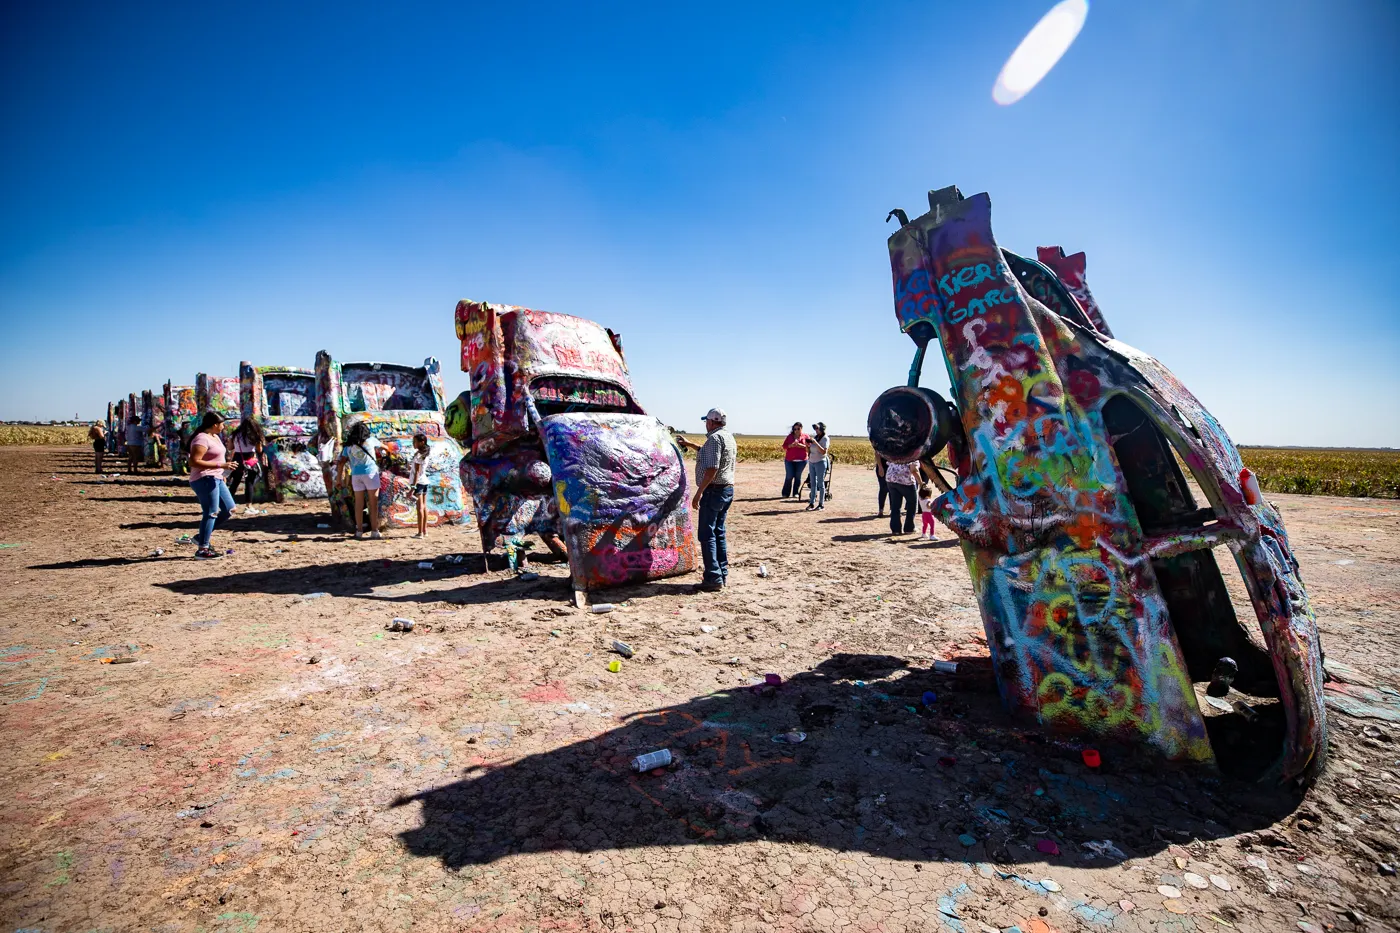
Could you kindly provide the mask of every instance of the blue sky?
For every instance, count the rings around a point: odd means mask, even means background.
[[[640,400],[668,423],[691,428],[711,404],[727,408],[737,431],[778,433],[794,420],[825,420],[835,433],[860,434],[873,396],[904,379],[913,346],[894,326],[884,216],[893,207],[922,212],[928,187],[991,192],[998,241],[1023,254],[1050,243],[1088,252],[1090,281],[1118,337],[1164,360],[1243,443],[1400,446],[1400,275],[1400,7],[1389,0],[1094,1],[1081,37],[1041,85],[1013,107],[995,106],[989,92],[1002,63],[1051,1],[669,5],[15,4],[0,16],[0,115],[0,418],[98,417],[108,400],[204,372],[234,375],[239,360],[308,366],[322,347],[343,359],[441,360],[451,394],[465,388],[451,316],[457,298],[478,298],[588,316],[623,333]]]

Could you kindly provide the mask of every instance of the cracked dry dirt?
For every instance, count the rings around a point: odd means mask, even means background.
[[[1107,749],[1101,773],[1086,770],[1074,745],[1052,743],[1006,719],[983,680],[932,675],[932,658],[982,655],[980,623],[958,548],[885,537],[868,468],[837,467],[834,502],[820,514],[774,499],[782,464],[743,464],[732,520],[732,587],[722,595],[691,595],[688,579],[616,591],[608,616],[572,609],[563,565],[539,564],[540,580],[523,583],[476,559],[423,571],[417,562],[476,548],[472,528],[360,544],[318,529],[319,504],[272,505],[215,536],[233,557],[198,563],[174,538],[192,529],[197,509],[187,487],[163,475],[97,483],[79,449],[0,449],[0,676],[6,754],[0,764],[0,929],[34,931],[145,930],[958,931],[1394,929],[1397,883],[1377,867],[1400,857],[1400,725],[1331,712],[1332,765],[1305,799],[1162,768],[1143,768]],[[1400,502],[1278,496],[1317,610],[1328,655],[1379,686],[1398,683]],[[667,746],[680,762],[662,774],[629,775],[630,756]],[[606,670],[614,637],[637,649],[616,675]],[[769,671],[786,679],[770,697],[745,689]],[[396,614],[418,620],[411,635],[383,631]],[[773,735],[794,728],[810,734],[801,745],[774,744]]]

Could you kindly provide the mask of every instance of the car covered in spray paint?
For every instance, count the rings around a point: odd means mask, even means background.
[[[697,555],[691,525],[684,460],[666,427],[636,403],[619,336],[594,322],[568,315],[463,299],[454,312],[463,368],[472,386],[449,407],[448,425],[467,452],[461,463],[462,482],[474,499],[484,551],[538,532],[549,542],[561,535],[567,547],[574,589],[579,593],[605,586],[687,573],[696,567]]]
[[[188,473],[188,452],[185,448],[185,442],[192,437],[199,420],[199,410],[197,406],[195,386],[174,385],[168,381],[163,388],[166,409],[165,440],[172,472],[179,474]]]
[[[231,431],[236,425],[241,416],[240,397],[240,380],[236,377],[221,377],[198,373],[195,381],[196,405],[199,420],[206,413],[212,411],[228,422],[227,430]]]
[[[374,438],[389,452],[391,467],[381,471],[379,506],[382,523],[390,527],[416,526],[416,504],[407,469],[414,454],[413,436],[421,432],[427,436],[430,452],[426,470],[428,524],[461,524],[469,521],[457,468],[463,451],[444,429],[445,398],[437,359],[429,358],[419,367],[373,362],[337,362],[324,350],[316,357],[317,405],[320,427],[341,451],[352,426],[365,422]],[[330,491],[333,513],[343,521],[352,514],[353,493],[336,469]]]
[[[141,418],[144,440],[144,464],[153,467],[163,467],[167,465],[166,424],[166,405],[164,393],[145,390],[141,393]]]
[[[114,453],[118,452],[117,443],[117,431],[120,424],[121,410],[121,402],[108,402],[105,424],[106,434],[105,445],[107,453]]]
[[[281,500],[288,496],[302,498],[325,498],[327,492],[316,450],[319,424],[317,402],[318,396],[316,371],[310,369],[272,366],[255,366],[244,360],[240,365],[240,403],[242,417],[258,424],[264,435],[267,475],[260,478],[255,490],[257,497]]]
[[[1326,755],[1322,653],[1315,620],[1278,510],[1263,497],[1224,429],[1159,361],[1113,338],[1084,281],[1084,256],[1042,247],[1035,261],[999,248],[992,233],[989,198],[947,188],[929,193],[930,211],[910,222],[897,210],[902,227],[889,240],[897,321],[918,347],[907,385],[888,390],[872,406],[868,427],[875,449],[891,461],[921,462],[945,490],[933,508],[962,544],[980,607],[999,690],[1007,707],[1086,743],[1141,747],[1165,759],[1216,766],[1228,775],[1307,783],[1321,771]],[[925,351],[934,342],[941,348],[953,394],[952,405],[919,383]],[[1237,567],[1259,626],[1251,633],[1233,605],[1216,553]],[[943,481],[931,458],[947,445],[957,482]]]

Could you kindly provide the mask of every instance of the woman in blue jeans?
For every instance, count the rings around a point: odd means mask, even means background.
[[[224,422],[216,412],[205,412],[199,428],[190,445],[190,484],[202,508],[200,526],[196,541],[197,545],[196,559],[208,559],[220,557],[219,553],[210,546],[213,530],[231,516],[235,502],[224,480],[227,464],[226,449],[220,437]]]

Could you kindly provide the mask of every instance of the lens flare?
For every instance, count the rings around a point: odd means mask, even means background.
[[[1019,100],[1032,90],[1058,62],[1081,31],[1088,13],[1089,0],[1060,0],[1035,26],[1026,36],[1008,59],[998,76],[992,92],[993,100],[1000,105],[1009,105]]]

